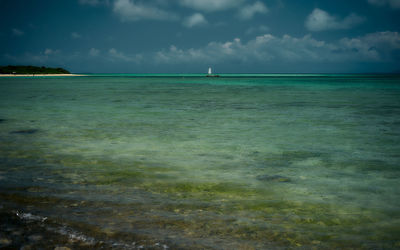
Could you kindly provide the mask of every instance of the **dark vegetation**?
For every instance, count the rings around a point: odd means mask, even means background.
[[[52,68],[41,66],[43,67],[31,66],[14,66],[8,65],[10,66],[0,66],[0,74],[70,74],[70,72],[62,68]]]

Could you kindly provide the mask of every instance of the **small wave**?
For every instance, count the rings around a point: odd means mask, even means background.
[[[70,228],[66,226],[63,226],[59,228],[49,227],[47,227],[47,229],[60,234],[63,235],[67,236],[71,241],[78,241],[86,243],[88,245],[94,245],[99,244],[107,246],[111,246],[111,248],[126,249],[140,249],[144,247],[145,246],[139,246],[135,243],[137,242],[128,243],[111,240],[96,240],[95,238],[85,235],[82,233]],[[163,248],[165,249],[169,248],[167,247],[168,248]]]
[[[34,215],[30,213],[25,213],[17,211],[15,213],[19,218],[23,220],[34,221],[39,221],[43,222],[47,220],[47,217],[37,216],[39,215]]]
[[[82,242],[89,246],[94,246],[99,244],[105,246],[112,248],[121,249],[142,249],[150,247],[150,245],[143,244],[139,244],[136,242],[132,242],[130,243],[113,240],[99,240],[92,237],[88,236],[83,233],[71,228],[66,225],[56,225],[52,223],[45,223],[46,224],[41,224],[45,229],[67,237],[72,242]],[[32,214],[27,212],[13,211],[17,217],[24,221],[31,222],[38,222],[43,223],[49,219],[46,217]],[[166,244],[156,243],[152,247],[156,249],[161,249],[165,250],[170,248]]]
[[[84,242],[90,245],[92,245],[96,244],[96,240],[94,238],[84,235],[84,234],[67,227],[68,226],[62,226],[61,228],[47,227],[47,229],[53,231],[62,235],[68,236],[68,238],[72,241],[79,241]]]

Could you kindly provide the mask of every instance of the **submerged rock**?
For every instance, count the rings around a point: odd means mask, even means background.
[[[32,246],[30,245],[24,245],[19,249],[22,250],[31,250],[32,248]]]
[[[34,234],[36,235],[32,235],[27,238],[31,241],[39,241],[43,239],[43,236],[42,236],[38,234]]]
[[[0,246],[3,247],[10,245],[12,242],[10,239],[6,238],[1,238],[0,241]]]
[[[55,250],[72,250],[68,247],[62,246],[58,246],[53,249]]]
[[[279,175],[260,175],[255,178],[260,181],[265,181],[282,182],[291,182],[291,179],[287,177]]]
[[[29,129],[25,130],[18,130],[10,132],[12,134],[33,134],[38,132],[40,130],[36,129]]]

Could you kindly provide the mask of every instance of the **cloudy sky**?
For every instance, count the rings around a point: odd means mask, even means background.
[[[400,0],[337,0],[333,1],[317,0],[121,0],[0,0],[0,65],[41,65],[63,67],[73,72],[86,73],[204,73],[210,65],[218,73],[345,73],[400,72]]]

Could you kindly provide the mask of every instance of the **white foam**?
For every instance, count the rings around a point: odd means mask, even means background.
[[[81,233],[71,229],[65,226],[64,226],[60,228],[53,230],[63,235],[66,235],[72,241],[81,241],[89,244],[92,245],[96,243],[96,240],[93,238],[85,235]]]
[[[43,222],[47,220],[47,217],[37,216],[39,215],[34,215],[30,213],[25,213],[17,211],[16,210],[16,214],[19,218],[24,220],[39,221]]]
[[[87,236],[82,233],[72,229],[66,226],[62,226],[61,228],[48,228],[48,229],[63,235],[66,235],[72,241],[81,241],[86,243],[89,245],[94,245],[99,242],[101,243],[105,243],[105,244],[124,249],[134,249],[136,246],[136,242],[128,243],[127,243],[116,241],[109,240],[105,241],[97,241],[95,238]],[[140,249],[140,246],[136,247]],[[164,249],[166,249],[165,246]]]

